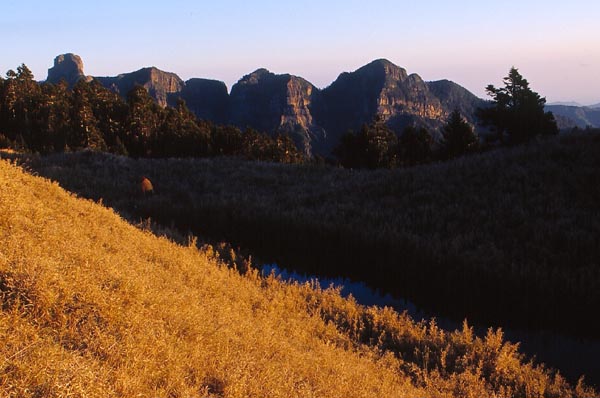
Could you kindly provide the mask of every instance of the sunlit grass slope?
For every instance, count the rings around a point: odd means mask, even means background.
[[[321,291],[309,285],[292,285],[251,273],[244,275],[222,264],[209,249],[199,252],[194,245],[183,247],[127,224],[113,211],[91,201],[76,198],[50,181],[29,175],[4,160],[0,165],[0,397],[424,397],[449,396],[472,397],[494,396],[549,397],[594,396],[581,385],[572,389],[561,377],[524,361],[516,346],[502,341],[502,332],[490,332],[485,339],[475,338],[469,326],[452,333],[443,332],[433,324],[417,323],[388,309],[366,308],[341,298],[335,290]]]
[[[348,339],[317,317],[302,310],[301,297],[276,284],[266,288],[257,278],[243,277],[190,248],[180,247],[129,226],[113,213],[89,201],[78,200],[46,181],[30,177],[3,162],[0,166],[0,230],[2,253],[0,260],[0,286],[2,293],[2,309],[0,321],[0,396],[65,396],[72,394],[83,396],[202,396],[209,393],[230,397],[357,396],[416,396],[417,391],[385,361],[349,348]]]

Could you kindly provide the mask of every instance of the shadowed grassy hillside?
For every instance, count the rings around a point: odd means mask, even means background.
[[[321,290],[310,284],[287,284],[273,278],[262,278],[252,271],[244,275],[224,265],[209,247],[200,252],[193,244],[185,247],[132,227],[112,211],[91,201],[75,198],[54,183],[28,175],[4,160],[0,165],[0,396],[14,397],[265,397],[486,397],[594,397],[594,392],[580,385],[573,389],[560,376],[525,361],[515,345],[503,341],[501,332],[490,330],[485,338],[476,337],[467,325],[455,332],[444,332],[433,323],[416,323],[407,316],[385,309],[363,307],[350,300],[342,299],[336,290]]]

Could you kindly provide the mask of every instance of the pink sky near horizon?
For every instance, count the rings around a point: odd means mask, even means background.
[[[262,0],[251,2],[232,0],[208,3],[189,0],[120,2],[112,0],[91,4],[68,0],[57,0],[53,2],[4,0],[0,15],[0,35],[4,38],[0,69],[0,75],[24,62],[28,65],[38,80],[44,80],[55,56],[71,51],[82,57],[87,75],[110,76],[152,66],[175,73],[185,80],[192,77],[210,78],[224,81],[229,88],[244,75],[262,66],[276,73],[288,73],[301,76],[321,88],[331,84],[340,73],[354,70],[375,59],[385,58],[426,80],[450,79],[483,98],[487,84],[501,85],[510,67],[516,66],[534,89],[550,101],[573,101],[586,104],[600,103],[600,2],[572,0],[568,3],[555,0],[506,1],[495,3],[466,0],[451,3],[440,0],[406,4],[390,0],[373,0],[368,3],[356,0],[307,0],[297,3]]]

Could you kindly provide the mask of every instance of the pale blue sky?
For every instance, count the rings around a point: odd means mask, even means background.
[[[229,87],[244,75],[264,66],[274,72],[300,75],[319,87],[328,86],[342,71],[351,71],[377,58],[386,58],[427,80],[451,79],[484,98],[486,84],[499,85],[511,66],[516,66],[531,83],[532,88],[551,101],[578,101],[586,104],[600,102],[600,0],[545,1],[521,0],[392,1],[382,0],[311,0],[290,2],[262,0],[252,2],[235,0],[210,2],[186,0],[157,1],[105,0],[96,2],[60,0],[50,1],[0,0],[0,74],[25,62],[39,79],[44,80],[56,54],[71,52],[80,55],[84,61],[86,74],[99,76],[114,75],[150,66],[177,73],[184,79],[202,77],[223,80]]]

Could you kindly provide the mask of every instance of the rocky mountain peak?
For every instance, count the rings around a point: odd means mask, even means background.
[[[372,77],[376,77],[383,78],[385,82],[396,81],[404,81],[407,77],[407,72],[405,69],[398,66],[386,59],[378,59],[360,68],[356,71],[354,73],[358,75],[366,75]]]
[[[311,153],[311,143],[322,138],[320,128],[315,125],[312,114],[312,109],[318,89],[303,78],[286,74],[274,74],[265,69],[259,69],[243,77],[232,88],[230,98],[230,121],[241,127],[251,126],[259,130],[272,133],[277,132],[288,132],[299,146],[307,153]]]
[[[237,85],[253,84],[257,84],[266,79],[272,79],[277,77],[281,75],[276,75],[265,68],[261,68],[249,74],[244,76],[238,81]]]
[[[70,53],[58,55],[54,60],[54,66],[48,70],[48,74],[47,81],[54,84],[59,83],[63,78],[71,86],[75,84],[79,79],[86,78],[84,73],[83,62],[80,56]]]
[[[174,73],[163,71],[155,67],[148,67],[129,73],[121,74],[115,77],[99,77],[97,78],[103,85],[124,96],[136,85],[140,85],[146,88],[151,96],[163,107],[167,106],[169,102],[169,98],[172,94],[181,92],[184,86],[184,82]]]
[[[175,105],[180,97],[198,117],[220,123],[231,123],[243,129],[249,127],[268,133],[289,133],[298,146],[308,154],[329,155],[338,143],[341,135],[351,130],[358,131],[363,124],[372,122],[376,116],[381,116],[392,129],[399,133],[408,125],[426,126],[433,134],[442,126],[450,112],[457,109],[473,124],[476,108],[484,106],[485,102],[457,84],[447,80],[426,83],[418,74],[408,74],[406,70],[385,59],[377,59],[351,72],[344,72],[327,88],[320,90],[303,78],[288,74],[275,74],[262,67],[244,76],[232,87],[230,95],[224,82],[205,79],[193,79],[183,82],[176,74],[149,67],[111,77],[94,77],[102,84],[124,97],[137,85],[145,87],[150,95],[162,106]],[[75,54],[64,54],[56,57],[53,68],[49,69],[48,82],[58,82],[62,77],[72,84],[84,77],[82,59]]]

